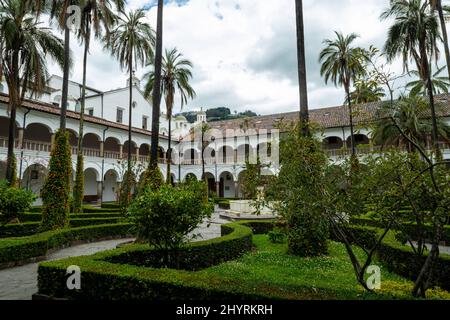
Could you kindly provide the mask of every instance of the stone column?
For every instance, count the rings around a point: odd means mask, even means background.
[[[102,200],[103,187],[103,183],[104,182],[100,181],[98,182],[97,183],[97,197],[98,201],[97,199],[98,204],[100,204]]]
[[[234,182],[235,193],[235,197],[236,199],[239,198],[239,182],[237,181]]]
[[[104,141],[100,142],[100,157],[102,157],[103,159],[104,155],[104,142],[102,142]]]
[[[120,144],[119,147],[119,157],[121,161],[123,158],[123,144]]]
[[[55,135],[54,132],[51,136],[51,149],[52,151],[55,144]]]
[[[219,197],[220,195],[220,181],[216,181],[216,196]]]
[[[24,130],[23,128],[19,128],[18,131],[18,144],[17,148],[19,149],[23,149],[24,135]]]
[[[136,160],[139,161],[139,155],[140,157],[139,150],[140,150],[139,147],[136,147]]]

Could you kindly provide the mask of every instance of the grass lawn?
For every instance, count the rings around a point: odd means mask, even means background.
[[[240,259],[219,265],[199,272],[212,276],[220,275],[226,278],[232,278],[243,283],[252,283],[256,286],[271,287],[279,294],[283,293],[286,298],[301,299],[406,299],[411,298],[410,293],[412,286],[412,282],[390,272],[381,266],[382,274],[382,288],[376,293],[368,293],[357,283],[353,269],[345,249],[344,245],[330,241],[329,256],[314,258],[301,258],[287,255],[287,244],[274,244],[270,242],[267,235],[257,235],[253,237],[256,251],[248,254]],[[432,290],[428,298],[441,299],[450,299],[450,294],[441,290]],[[357,250],[358,255],[361,259],[365,253],[361,250]]]

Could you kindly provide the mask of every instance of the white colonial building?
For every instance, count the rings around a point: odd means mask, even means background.
[[[190,125],[184,116],[176,116],[172,121],[172,155],[171,174],[174,182],[182,181],[191,176],[202,179],[202,153],[204,154],[205,170],[210,189],[222,197],[237,198],[241,196],[240,183],[246,160],[256,160],[256,153],[267,166],[264,174],[277,174],[278,158],[279,124],[298,120],[297,112],[209,123],[211,130],[202,139],[198,124],[206,122],[206,112],[198,112],[196,123]],[[143,96],[139,81],[136,77],[133,81],[132,141],[128,141],[128,115],[129,86],[105,92],[88,87],[83,143],[85,159],[85,196],[87,201],[115,201],[125,170],[122,159],[127,159],[128,145],[132,146],[132,155],[136,163],[136,174],[139,175],[148,163],[150,156],[152,104]],[[15,145],[18,162],[18,172],[22,187],[30,189],[39,195],[46,174],[54,135],[59,127],[62,77],[51,76],[46,91],[41,97],[29,97],[17,112]],[[350,145],[350,131],[347,107],[340,106],[310,111],[311,121],[323,128],[320,136],[331,157],[336,160],[347,153]],[[357,114],[355,118],[355,138],[358,154],[365,154],[379,148],[370,141],[370,126],[380,105],[373,103],[355,107]],[[67,128],[70,133],[73,152],[72,163],[75,170],[79,122],[79,102],[81,94],[81,85],[70,81],[67,120]],[[4,179],[9,122],[7,89],[4,83],[0,88],[0,159],[2,163],[0,179]],[[162,113],[160,119],[160,169],[166,177],[168,139],[168,123],[166,115]],[[435,98],[443,108],[439,115],[450,124],[450,96],[444,95]],[[450,146],[443,141],[442,145],[446,159],[450,159]],[[163,104],[160,110],[166,110]]]

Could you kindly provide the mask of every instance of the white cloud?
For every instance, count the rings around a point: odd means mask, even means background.
[[[294,0],[263,1],[259,0],[189,0],[185,5],[179,5],[171,0],[164,8],[164,44],[166,48],[176,47],[195,64],[193,85],[197,92],[198,97],[187,105],[186,110],[213,107],[228,106],[232,111],[250,109],[260,114],[297,110],[298,94],[296,67],[296,45]],[[322,48],[323,39],[332,37],[334,29],[345,33],[356,32],[361,36],[357,43],[366,47],[371,44],[382,47],[389,22],[380,22],[379,17],[382,11],[388,4],[389,0],[340,0],[304,0],[304,4],[308,62],[309,100],[311,108],[342,104],[343,91],[330,85],[326,87],[319,75],[318,53]],[[120,70],[119,64],[103,51],[101,44],[93,43],[88,66],[88,81],[89,85],[105,90],[123,86],[126,81],[126,74]],[[76,67],[73,72],[73,80],[81,81],[82,49],[74,44],[73,48],[76,59]],[[137,8],[156,2],[147,0],[128,0],[129,8]],[[148,20],[154,28],[156,24],[156,6],[148,11]],[[401,71],[398,62],[393,68]],[[144,71],[140,69],[137,74],[142,75]]]

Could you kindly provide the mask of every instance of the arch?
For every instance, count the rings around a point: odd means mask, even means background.
[[[261,161],[265,161],[271,158],[272,148],[271,149],[272,145],[271,142],[264,142],[257,145],[257,155],[260,159]]]
[[[324,139],[322,143],[324,149],[327,150],[336,150],[341,149],[344,147],[344,143],[342,139],[340,137],[332,136]]]
[[[118,201],[118,196],[119,186],[118,182],[119,178],[119,175],[116,170],[112,169],[111,169],[106,172],[104,176],[102,201],[105,202],[109,202]]]
[[[205,172],[205,176],[204,178],[207,182],[208,190],[208,194],[210,197],[217,194],[216,186],[216,180],[214,174],[213,174],[210,172]]]
[[[229,164],[234,163],[234,157],[235,153],[234,149],[230,146],[223,146],[219,149],[218,154],[218,163],[225,164]]]
[[[87,202],[96,202],[99,200],[98,189],[99,174],[97,170],[93,168],[87,168],[84,172],[84,201]]]
[[[355,147],[359,145],[368,145],[370,144],[370,140],[366,135],[362,134],[354,134],[355,143]],[[347,139],[346,143],[348,148],[351,148],[351,137],[350,135]]]
[[[198,160],[200,157],[199,153],[194,149],[193,148],[185,151],[183,157],[185,164],[189,164],[194,165]]]
[[[8,138],[9,134],[8,129],[9,131],[9,123],[10,119],[6,117],[0,116],[0,137],[3,138]],[[16,120],[15,127],[15,136],[17,139],[18,135],[18,130],[20,127],[19,123]]]
[[[22,181],[21,186],[26,189],[32,192],[39,197],[35,201],[34,205],[42,205],[42,200],[40,197],[41,191],[44,185],[45,179],[49,170],[41,164],[34,163],[27,167],[24,172]]]
[[[193,173],[187,173],[184,178],[183,180],[186,181],[191,180],[198,181],[197,176]]]
[[[251,156],[253,156],[254,149],[253,148],[250,144],[242,144],[244,145],[240,145],[237,149],[237,161],[241,163],[241,162],[245,162],[249,160]]]
[[[234,178],[232,173],[227,171],[225,171],[220,174],[219,179],[219,194],[218,196],[222,198],[234,198],[236,195]]]
[[[105,140],[104,145],[104,154],[105,158],[115,159],[119,159],[120,157],[120,142],[117,138],[113,137],[109,137]]]
[[[78,145],[78,133],[74,130],[67,128],[66,131],[69,132],[69,142],[72,147],[77,147]]]

